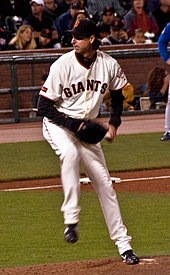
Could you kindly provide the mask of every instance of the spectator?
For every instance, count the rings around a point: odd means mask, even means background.
[[[121,6],[124,8],[126,14],[132,7],[132,0],[119,0]]]
[[[127,32],[123,25],[121,21],[120,20],[118,24],[117,21],[113,21],[113,22],[110,26],[110,34],[106,37],[102,39],[102,45],[106,45],[123,44],[132,43],[131,39],[129,39]]]
[[[155,40],[157,40],[157,36],[159,28],[152,14],[147,12],[146,8],[145,7],[145,1],[143,0],[133,0],[133,5],[130,11],[125,15],[123,20],[125,28],[126,28],[130,37],[132,37],[134,34],[135,29],[141,28],[144,33],[149,32],[149,33],[153,33],[155,37]]]
[[[123,106],[123,110],[126,111],[133,111],[134,109],[133,103],[134,97],[134,88],[132,84],[128,82],[127,83],[123,89],[122,88],[122,93],[124,97]],[[104,97],[104,101],[103,101],[105,105],[105,110],[106,112],[110,112],[110,95],[109,90]]]
[[[122,93],[124,97],[123,106],[123,110],[126,111],[133,111],[134,109],[133,103],[134,97],[134,88],[132,84],[128,82],[124,88],[122,89]]]
[[[86,10],[84,9],[80,9],[82,10],[79,10],[76,16],[76,20],[75,21],[84,19],[89,18],[89,16]]]
[[[57,14],[58,14],[56,18],[68,11],[69,8],[72,1],[73,0],[62,0],[58,5],[57,10]]]
[[[156,21],[159,28],[158,34],[159,36],[165,27],[170,21],[170,0],[160,0],[160,4],[159,7],[154,10],[153,11],[152,13]]]
[[[55,27],[53,20],[48,16],[46,14],[44,11],[44,1],[42,0],[31,0],[30,4],[31,6],[31,12],[28,17],[25,18],[23,22],[23,25],[31,25],[33,29],[35,40],[36,38],[37,44],[38,42],[39,36],[42,30],[45,29],[51,29],[52,31],[52,38],[57,40],[58,38],[58,33]]]
[[[146,42],[146,39],[143,32],[140,28],[134,30],[134,35],[132,36],[132,40],[134,44],[142,44]]]
[[[32,29],[32,27],[28,25],[23,25],[21,26],[20,26],[16,34],[11,40],[8,45],[8,50],[28,50],[35,49],[37,46],[34,37]]]
[[[58,17],[55,21],[56,27],[59,33],[59,37],[61,37],[63,36],[65,31],[71,29],[75,21],[75,19],[81,7],[80,1],[75,0],[73,1],[72,1],[70,6],[67,12],[66,12]]]
[[[43,29],[40,34],[39,39],[37,44],[37,48],[39,49],[54,48],[54,42],[52,38],[52,30],[47,29]]]
[[[5,50],[6,50],[7,45],[9,40],[9,34],[1,19],[1,13],[0,16],[0,51]]]
[[[155,67],[151,70],[150,70],[147,76],[146,88],[143,94],[143,96],[148,96],[150,99],[151,104],[150,105],[150,109],[156,109],[156,105],[159,101],[160,104],[160,102],[165,105],[165,100],[167,96],[169,81],[169,77],[168,79],[167,73],[165,69],[161,67]]]
[[[146,7],[148,11],[149,12],[153,12],[153,10],[157,9],[159,7],[160,1],[161,0],[146,0]]]
[[[119,15],[117,16],[123,17],[125,13],[125,9],[120,5],[119,0],[107,0],[103,1],[93,0],[87,0],[87,11],[90,17],[97,23],[99,20],[100,22],[100,17],[103,11],[106,6],[113,7],[114,11]]]
[[[18,29],[22,24],[22,19],[21,17],[13,16],[7,16],[5,20],[5,23],[6,29],[8,33],[10,38],[11,38],[16,35],[16,33]]]
[[[72,41],[72,36],[71,32],[65,31],[62,37],[61,38],[61,47],[72,47],[72,46],[71,39]],[[69,27],[71,30],[74,26],[75,22],[78,20],[78,21],[81,20],[88,18],[89,18],[88,14],[86,10],[82,9],[83,10],[79,10],[73,22],[72,20],[72,23],[74,23],[73,26],[71,23]]]
[[[103,23],[99,23],[98,25],[97,23],[97,26],[100,37],[101,40],[106,37],[110,34],[110,26]]]
[[[102,42],[102,45],[108,45],[121,44],[121,42],[119,36],[120,27],[113,25],[111,25],[110,28],[110,34],[106,37],[103,38],[101,42]]]
[[[21,19],[23,20],[30,12],[30,3],[29,5],[30,0],[12,0],[14,1],[8,0],[0,0],[0,12],[2,15],[2,20],[4,24],[5,22],[6,17],[11,17],[15,16],[23,18]]]
[[[103,11],[101,15],[101,18],[100,23],[103,23],[110,26],[114,20],[115,19],[118,17],[117,14],[113,8],[113,7],[106,6]]]
[[[0,51],[6,50],[7,49],[8,39],[8,34],[4,27],[0,25]]]
[[[49,16],[54,22],[56,18],[60,15],[59,11],[58,6],[55,0],[44,0],[44,10],[48,17]]]
[[[62,0],[58,5],[58,12],[60,13],[59,15],[63,14],[63,13],[67,12],[70,7],[71,4],[73,0]],[[85,9],[85,2],[87,2],[83,0],[79,0],[80,6],[81,9]]]
[[[6,26],[6,29],[9,35],[9,39],[11,39],[15,34],[16,36],[17,29],[21,26],[23,19],[30,11],[30,7],[29,2],[31,0],[1,0],[0,3],[0,8],[1,20],[4,26]]]

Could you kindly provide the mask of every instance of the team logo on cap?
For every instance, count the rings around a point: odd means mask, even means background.
[[[80,20],[76,20],[75,25],[74,23],[74,28],[75,28],[80,24]]]

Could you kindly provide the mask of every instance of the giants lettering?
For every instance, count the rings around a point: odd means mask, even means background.
[[[103,94],[104,94],[107,89],[107,83],[102,83],[104,84],[100,85],[101,83],[101,81],[95,80],[92,79],[92,80],[87,79],[87,85],[86,90],[89,91],[95,91],[95,92],[99,91],[100,88],[100,93]],[[64,88],[63,93],[64,91],[65,96],[69,98],[72,97],[72,96],[85,91],[85,87],[84,87],[82,82],[78,82],[77,84],[71,84],[71,87],[69,88]]]
[[[98,91],[98,87],[100,83],[101,85],[101,81],[93,80],[89,80],[88,78],[87,83],[87,90],[90,91],[88,90],[94,91]]]
[[[72,97],[73,94],[72,93],[70,89],[71,88],[64,88],[64,92],[67,98],[68,96],[68,98]]]

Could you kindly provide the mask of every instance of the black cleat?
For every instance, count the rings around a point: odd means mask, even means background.
[[[139,258],[134,254],[132,250],[129,250],[125,251],[122,255],[121,253],[121,257],[123,261],[123,262],[129,265],[131,265],[138,264],[139,262]]]
[[[163,141],[169,141],[170,139],[170,132],[165,132],[163,136],[162,136],[160,140]]]
[[[64,232],[64,238],[66,242],[73,243],[77,242],[78,238],[77,228],[77,224],[69,224],[71,225],[67,225]]]

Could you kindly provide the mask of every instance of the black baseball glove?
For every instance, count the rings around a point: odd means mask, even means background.
[[[91,144],[95,144],[99,142],[103,139],[106,134],[108,130],[100,124],[98,124],[89,120],[78,119],[70,117],[62,112],[58,111],[56,107],[54,105],[54,101],[51,100],[43,97],[44,96],[40,96],[39,98],[38,105],[38,110],[40,115],[46,117],[51,120],[51,121],[57,125],[65,128],[72,132],[78,139],[84,142]]]
[[[89,120],[87,121],[83,121],[80,126],[75,135],[78,139],[84,142],[92,144],[95,144],[99,142],[103,139],[106,134],[108,130],[103,126],[100,124],[93,122]]]

